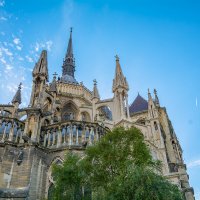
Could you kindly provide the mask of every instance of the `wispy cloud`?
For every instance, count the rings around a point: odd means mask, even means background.
[[[36,42],[34,46],[35,53],[36,52],[38,52],[43,49],[48,49],[46,50],[51,51],[51,46],[52,48],[53,42],[50,40],[49,40],[45,42]]]
[[[21,43],[20,39],[18,38],[14,38],[13,41],[13,43],[17,45]]]
[[[198,98],[196,96],[196,107],[198,107]]]
[[[0,0],[0,7],[3,7],[5,5],[5,1],[4,0]]]
[[[43,40],[38,39],[34,42],[26,44],[23,35],[23,31],[21,28],[17,30],[15,29],[11,30],[13,22],[20,19],[18,17],[3,10],[6,2],[4,0],[0,0],[0,9],[4,11],[0,15],[0,21],[3,31],[0,31],[0,87],[1,91],[5,91],[3,95],[0,95],[1,99],[1,103],[5,103],[11,99],[16,91],[18,86],[21,81],[23,85],[22,90],[22,96],[23,102],[21,105],[21,107],[27,106],[29,102],[30,98],[31,90],[31,73],[33,69],[34,65],[33,63],[37,61],[41,50],[45,49],[51,51],[53,43],[51,39]],[[9,29],[6,29],[7,25],[9,25]],[[5,29],[3,29],[3,26],[5,26]]]
[[[3,16],[1,16],[0,19],[2,21],[7,21],[7,18]]]
[[[28,55],[25,56],[28,62],[32,63],[33,62],[33,58],[32,58]]]
[[[198,160],[197,160],[189,162],[187,166],[188,166],[188,168],[196,167],[200,167],[200,159]]]

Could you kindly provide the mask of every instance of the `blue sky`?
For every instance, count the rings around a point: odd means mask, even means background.
[[[174,0],[152,1],[138,0],[122,1],[86,0],[82,1],[64,0],[0,0],[0,103],[10,103],[20,81],[23,83],[23,102],[22,106],[26,106],[29,102],[31,86],[31,72],[42,49],[48,49],[48,58],[50,81],[52,80],[52,74],[56,71],[60,76],[62,61],[66,51],[70,27],[73,26],[73,42],[76,61],[76,79],[83,82],[90,90],[93,86],[92,79],[97,78],[99,91],[102,98],[112,97],[112,80],[114,76],[115,64],[115,54],[119,55],[122,68],[130,87],[129,96],[129,103],[132,103],[138,92],[147,99],[147,89],[157,89],[161,104],[167,108],[167,110],[183,149],[185,161],[188,165],[188,171],[190,178],[190,183],[194,188],[197,199],[200,199],[200,107],[200,5],[199,1]]]

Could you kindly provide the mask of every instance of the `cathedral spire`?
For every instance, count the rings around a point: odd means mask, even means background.
[[[73,58],[73,52],[72,39],[72,28],[71,26],[70,32],[70,36],[68,44],[67,52],[65,58],[66,59],[69,57]]]
[[[61,81],[63,82],[77,84],[77,80],[76,82],[74,75],[75,69],[75,59],[73,53],[72,36],[72,27],[70,30],[70,38],[69,38],[67,50],[64,61],[63,60],[62,73]]]
[[[74,79],[75,66],[75,62],[73,54],[72,38],[72,27],[70,31],[70,36],[68,44],[67,50],[64,61],[63,60],[63,64],[62,68],[63,68],[62,74],[63,76],[67,75],[73,77]]]
[[[21,104],[21,89],[22,83],[20,83],[18,87],[18,89],[14,97],[13,98],[12,103],[15,104],[13,103],[17,103]]]
[[[116,54],[115,59],[116,57],[116,64],[115,77],[113,81],[113,91],[114,93],[117,88],[122,88],[128,90],[129,88],[128,89],[128,84],[125,77],[124,76],[119,62],[119,58]]]

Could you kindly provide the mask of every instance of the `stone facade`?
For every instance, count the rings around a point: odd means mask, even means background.
[[[128,83],[122,71],[118,56],[116,56],[116,69],[113,81],[113,97],[109,99],[101,99],[98,91],[96,79],[94,85],[92,92],[76,80],[74,75],[75,67],[75,63],[72,46],[72,32],[71,32],[67,51],[62,68],[62,76],[57,78],[55,73],[52,82],[49,83],[47,55],[46,50],[42,51],[41,55],[32,72],[33,80],[31,97],[29,106],[25,108],[18,108],[21,101],[21,83],[12,101],[12,105],[4,105],[0,104],[0,199],[27,199],[32,200],[50,198],[51,191],[53,187],[53,179],[51,173],[51,168],[53,163],[60,164],[63,162],[64,156],[68,151],[73,151],[82,154],[87,145],[91,145],[97,141],[106,134],[106,130],[110,130],[118,126],[123,126],[126,128],[134,126],[141,130],[154,158],[162,161],[163,165],[163,175],[167,177],[170,181],[179,186],[184,193],[187,200],[194,200],[193,190],[189,184],[189,179],[182,156],[182,150],[166,111],[166,109],[160,105],[156,90],[154,90],[154,97],[148,90],[148,100],[143,99],[139,94],[130,106],[128,102],[128,92],[129,88]]]

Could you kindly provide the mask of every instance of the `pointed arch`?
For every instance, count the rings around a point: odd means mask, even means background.
[[[71,120],[77,120],[78,112],[79,114],[79,109],[75,103],[72,101],[70,100],[66,102],[63,106],[61,112],[61,117],[62,121]]]

